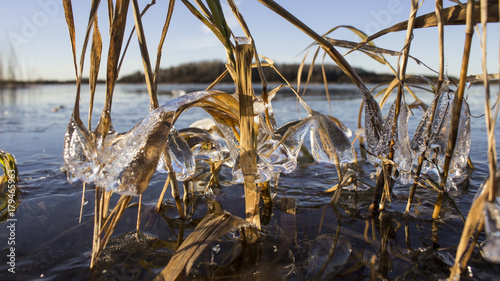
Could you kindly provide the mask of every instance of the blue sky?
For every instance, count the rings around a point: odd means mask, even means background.
[[[22,79],[47,79],[66,80],[75,78],[68,32],[61,0],[26,0],[22,1],[0,0],[0,50],[3,61],[9,60],[10,48],[14,49],[19,72],[18,76]],[[315,0],[311,1],[295,0],[276,1],[317,32],[321,34],[338,25],[352,25],[370,34],[399,22],[407,20],[410,12],[410,1],[399,1],[395,0],[379,1],[360,0],[350,1]],[[260,54],[268,57],[277,62],[300,62],[305,54],[303,50],[313,41],[283,19],[255,0],[240,0],[236,2],[249,26]],[[225,50],[219,42],[185,7],[181,1],[176,1],[176,6],[164,47],[161,66],[166,67],[192,61],[216,59],[225,60]],[[421,60],[431,68],[438,70],[438,51],[437,28],[428,28],[424,30],[416,30],[411,48],[411,55]],[[445,29],[445,44],[446,60],[449,75],[458,76],[461,63],[464,41],[464,26],[452,26]],[[150,9],[143,19],[151,57],[155,61],[156,51],[167,9],[167,1],[157,0],[157,4]],[[77,49],[81,49],[91,1],[78,0],[73,2],[77,37]],[[499,32],[497,23],[488,25],[489,40],[487,46],[489,73],[498,73]],[[137,41],[134,37],[120,74],[124,75],[143,70]],[[388,68],[359,53],[354,53],[346,56],[347,61],[354,66],[381,73],[389,72]],[[404,45],[405,31],[388,35],[375,41],[379,47],[400,50]],[[469,70],[469,74],[481,74],[481,52],[478,37],[475,34]],[[108,26],[106,1],[101,1],[99,24],[104,41],[104,46],[108,45]],[[359,39],[352,33],[344,29],[330,34],[333,38],[354,41]],[[407,73],[412,74],[430,74],[429,70],[411,61]],[[236,35],[244,35],[232,15],[227,8],[228,22]],[[422,4],[419,15],[434,11],[434,1],[427,1]],[[127,35],[133,27],[133,18],[129,16]],[[395,68],[397,64],[397,57],[388,57]],[[142,7],[151,1],[139,0]],[[454,5],[449,1],[445,1],[445,6]],[[101,78],[104,78],[104,68],[101,68]],[[343,54],[346,49],[338,49]]]

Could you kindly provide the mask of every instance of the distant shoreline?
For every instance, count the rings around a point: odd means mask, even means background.
[[[159,84],[172,84],[211,83],[217,79],[226,69],[225,63],[221,61],[202,61],[198,62],[193,62],[167,68],[161,69],[158,75]],[[323,83],[323,70],[329,84],[352,84],[350,80],[337,65],[329,64],[323,66],[316,64],[313,71],[309,73],[310,65],[304,65],[301,77],[301,83],[305,84],[309,79],[309,83]],[[394,74],[382,73],[377,73],[365,70],[361,68],[354,68],[365,84],[377,84],[390,82],[395,78]],[[43,80],[21,81],[0,81],[0,89],[33,85],[46,84],[75,84],[76,80]],[[275,66],[286,79],[292,84],[296,84],[298,71],[300,64],[282,64],[276,63]],[[145,84],[144,74],[140,71],[131,74],[123,75],[119,78],[118,83],[133,84]],[[280,75],[274,71],[268,68],[264,68],[264,73],[268,83],[285,83]],[[253,83],[260,83],[260,78],[256,69],[254,69],[253,78]],[[233,83],[228,73],[220,83]],[[437,82],[437,76],[421,76],[433,82]],[[424,79],[411,79],[409,83],[425,83]],[[89,78],[82,78],[82,84],[89,84]],[[97,84],[104,84],[106,80],[98,80]]]

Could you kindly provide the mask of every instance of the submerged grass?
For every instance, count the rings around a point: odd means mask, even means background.
[[[97,16],[101,1],[93,0],[80,59],[77,61],[73,12],[70,0],[62,0],[69,32],[77,84],[75,103],[65,145],[69,145],[75,139],[80,141],[75,153],[70,156],[84,164],[95,161],[98,174],[114,163],[103,162],[103,150],[119,145],[128,145],[127,136],[148,122],[154,122],[154,129],[139,132],[147,138],[144,151],[139,151],[129,167],[121,173],[117,186],[96,186],[93,247],[90,266],[95,267],[102,252],[132,199],[132,195],[142,196],[159,160],[167,174],[165,184],[155,208],[156,212],[161,212],[165,193],[169,185],[181,220],[189,220],[189,182],[196,176],[177,170],[179,162],[194,162],[194,145],[189,146],[173,126],[179,115],[191,107],[201,107],[213,117],[228,145],[231,156],[202,160],[209,164],[211,174],[207,190],[217,183],[217,173],[228,158],[235,162],[234,175],[241,173],[245,192],[245,220],[215,208],[207,213],[185,241],[180,234],[177,251],[169,263],[156,279],[171,280],[184,277],[207,246],[226,233],[240,228],[245,243],[253,243],[259,240],[261,224],[269,220],[272,206],[271,186],[279,179],[273,172],[289,173],[297,166],[296,159],[308,131],[311,135],[312,157],[319,162],[335,164],[339,183],[333,189],[332,206],[338,204],[342,188],[358,189],[360,185],[355,170],[358,160],[351,143],[346,134],[347,128],[335,117],[324,115],[311,109],[298,94],[301,87],[300,78],[296,90],[284,79],[284,84],[293,90],[309,116],[277,128],[270,101],[283,86],[268,92],[263,68],[268,67],[279,73],[270,59],[259,55],[249,29],[235,2],[228,0],[228,5],[246,37],[236,37],[228,25],[220,0],[185,0],[181,1],[195,17],[208,27],[221,43],[227,54],[226,71],[204,92],[193,93],[160,107],[157,97],[158,78],[163,47],[176,2],[170,0],[156,56],[156,64],[153,70],[141,17],[156,3],[152,1],[141,13],[138,0],[132,0],[135,33],[138,39],[150,101],[151,114],[128,133],[119,135],[114,131],[111,120],[113,93],[126,50],[123,45],[130,0],[107,1],[110,29],[106,68],[106,90],[105,105],[97,126],[92,132],[90,124],[96,84],[103,46],[103,40],[99,30]],[[471,45],[475,20],[481,19],[483,28],[483,63],[486,64],[486,23],[498,21],[498,1],[473,1],[444,9],[441,0],[436,1],[435,12],[416,17],[420,2],[413,0],[409,20],[369,36],[352,26],[343,26],[361,37],[361,42],[340,41],[329,37],[339,26],[321,36],[273,0],[258,0],[265,6],[311,37],[319,47],[315,50],[308,78],[312,75],[314,63],[322,49],[323,53],[322,65],[328,56],[337,64],[358,88],[363,96],[359,117],[358,127],[362,128],[361,110],[365,110],[364,129],[354,138],[360,142],[362,156],[379,169],[373,192],[371,215],[380,215],[381,251],[379,255],[380,263],[387,259],[390,220],[384,214],[387,200],[391,200],[393,187],[399,174],[408,173],[410,187],[405,215],[409,217],[417,185],[428,185],[436,190],[438,196],[432,218],[438,220],[443,197],[455,204],[447,192],[448,175],[455,151],[467,77]],[[409,108],[406,103],[407,94],[416,99],[410,107],[428,108],[413,92],[406,71],[409,58],[419,61],[409,54],[414,29],[438,26],[440,47],[439,56],[439,79],[436,86],[429,82],[436,98],[428,117],[432,125],[436,115],[437,101],[446,82],[444,63],[444,29],[445,25],[465,25],[466,37],[460,80],[451,111],[450,128],[442,165],[431,159],[429,145],[432,126],[428,125],[423,134],[425,148],[416,155],[415,170],[404,170],[402,162],[411,155],[401,153],[406,132],[398,128],[405,123],[403,112]],[[494,128],[498,109],[492,115],[487,72],[484,67],[486,124],[488,133],[489,178],[485,185],[485,190],[474,202],[468,215],[450,278],[458,278],[470,257],[483,227],[485,202],[495,200],[498,191]],[[383,95],[381,103],[377,103],[373,95],[335,46],[363,52],[370,58],[388,66],[395,76],[394,80],[376,94]],[[79,104],[85,52],[92,32],[90,63],[90,105],[88,126],[84,126],[80,117]],[[406,37],[400,52],[374,46],[373,40],[384,35],[406,29]],[[210,90],[227,74],[231,76],[237,89],[234,95]],[[328,259],[312,277],[320,279],[337,250],[340,237],[337,233],[329,250]],[[260,97],[253,92],[251,73],[253,67],[258,69],[263,91]],[[382,118],[381,108],[397,87],[396,100],[387,118]],[[439,184],[422,173],[424,165],[431,166],[440,172]],[[388,270],[376,266],[375,255],[369,261],[371,278],[377,279],[377,271]],[[107,211],[113,192],[122,193],[112,212]],[[400,57],[397,69],[390,65],[383,55],[395,55]],[[185,193],[181,200],[177,181],[180,177],[184,181]],[[295,206],[288,206],[282,216],[295,215]],[[139,212],[136,226],[139,233],[142,202],[139,198]],[[127,187],[128,180],[140,186],[133,190]],[[363,264],[356,264],[344,273],[356,271]],[[282,207],[289,202],[289,198],[281,198]],[[327,78],[323,70],[325,88],[328,94]],[[262,214],[259,203],[262,195],[264,204]],[[303,62],[298,71],[301,78]],[[307,91],[307,80],[302,92]]]

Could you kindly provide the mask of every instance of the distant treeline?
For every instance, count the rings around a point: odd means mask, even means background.
[[[161,69],[159,75],[159,83],[212,83],[218,76],[224,72],[226,68],[224,63],[220,61],[202,61],[198,62],[187,63],[165,69]],[[354,68],[365,83],[378,83],[390,81],[395,77],[389,74],[379,74],[358,68]],[[328,82],[337,83],[350,83],[349,79],[337,65],[325,65],[325,72]],[[292,83],[296,82],[299,64],[284,64],[276,63],[275,66],[288,81]],[[138,72],[122,77],[118,82],[129,83],[144,83],[145,80],[142,72]],[[277,82],[282,83],[283,81],[279,74],[268,67],[264,67],[264,74],[268,82]],[[323,77],[321,65],[315,65],[310,81],[313,83],[318,83],[323,82]],[[306,65],[303,70],[302,77],[302,81],[306,81],[310,65]],[[255,68],[252,75],[254,83],[260,81],[258,73]],[[231,80],[228,74],[222,82],[230,83]]]

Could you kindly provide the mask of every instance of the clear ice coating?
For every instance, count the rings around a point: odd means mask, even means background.
[[[93,182],[97,186],[106,188],[106,190],[111,191],[124,195],[136,195],[141,194],[146,189],[150,179],[154,172],[161,154],[166,144],[167,138],[167,132],[170,130],[172,121],[174,116],[174,112],[164,111],[162,107],[151,113],[130,131],[117,137],[110,143],[100,150],[98,154],[100,169],[98,174]]]
[[[411,171],[412,157],[408,133],[408,123],[410,111],[408,106],[404,100],[401,101],[400,111],[398,117],[397,128],[393,129],[397,99],[391,106],[387,116],[384,121],[384,129],[386,133],[381,139],[376,150],[387,155],[389,152],[390,144],[393,139],[394,143],[394,154],[393,161],[397,164],[398,173],[393,173],[393,179],[399,179],[404,184],[405,184],[411,181]]]
[[[369,154],[370,153],[377,156],[383,152],[377,150],[380,148],[379,144],[382,138],[386,133],[382,116],[381,110],[379,105],[370,93],[363,93],[364,108],[365,114],[364,118],[365,118],[364,127],[365,125],[366,149],[370,152],[367,157],[369,162],[373,164],[381,163],[379,159]]]
[[[497,200],[493,202],[485,202],[485,210],[484,208],[485,216],[485,231],[486,239],[482,246],[483,251],[485,257],[488,261],[496,263],[500,263],[500,206]]]
[[[65,144],[63,156],[69,180],[79,179],[122,195],[138,195],[145,191],[153,174],[167,142],[167,135],[172,127],[172,123],[177,116],[190,105],[209,96],[211,92],[202,91],[191,93],[170,101],[153,111],[130,131],[121,135],[113,134],[107,135],[105,139],[100,138],[92,139],[93,134],[86,129],[78,117],[72,116],[65,137]]]
[[[281,172],[287,174],[293,171],[297,165],[297,158],[306,135],[311,125],[311,118],[307,118],[299,121],[294,121],[286,124],[278,129],[273,133],[266,135],[265,139],[259,141],[258,153],[261,157],[265,158],[267,162],[271,163],[274,172]]]
[[[194,155],[195,159],[202,159],[206,160],[210,162],[215,162],[224,161],[224,155],[226,151],[220,143],[216,140],[206,131],[202,129],[194,127],[179,130],[184,139]]]
[[[273,169],[272,165],[263,158],[258,155],[257,158],[257,174],[255,179],[255,183],[262,183],[271,180],[273,173]],[[233,176],[233,182],[238,184],[244,182],[244,176],[241,168],[240,161],[240,157],[238,156],[235,161],[232,172]]]
[[[73,116],[72,116],[66,132],[63,152],[63,156],[65,160],[65,166],[67,173],[68,181],[73,182],[77,181],[79,179],[86,182],[92,182],[97,174],[100,166],[97,163],[96,148],[91,139],[91,136],[81,123],[77,122]]]
[[[314,160],[321,163],[345,164],[354,162],[354,149],[349,139],[345,134],[343,130],[339,128],[335,122],[327,116],[313,111],[312,115],[311,138],[311,150]]]
[[[176,175],[177,180],[182,181],[187,180],[190,176],[194,174],[196,167],[195,158],[190,148],[184,139],[178,131],[173,126],[167,138],[167,143],[158,163],[157,168],[158,171],[163,173],[168,172],[168,166],[165,165],[165,153],[169,154],[170,159],[173,171]]]
[[[425,164],[422,168],[422,174],[431,171],[436,171],[436,164],[442,168],[444,164],[446,149],[450,131],[452,110],[455,93],[444,86],[443,91],[438,95],[425,113],[416,130],[413,138],[410,144],[413,157],[413,166],[417,166],[419,156],[423,151],[427,160]],[[449,190],[457,184],[463,181],[466,177],[466,170],[471,140],[470,129],[470,114],[468,104],[463,100],[457,135],[457,142],[452,156],[446,188]],[[434,111],[434,118],[431,117]],[[430,128],[430,134],[427,133]]]
[[[466,171],[470,149],[471,142],[470,111],[467,103],[464,101],[462,105],[461,113],[458,131],[458,136],[455,149],[451,160],[451,164],[449,170],[449,175],[450,179],[447,183],[447,189],[449,190],[453,187],[455,187],[464,181],[467,177]]]
[[[229,159],[225,163],[228,167],[233,167],[236,160],[239,156],[239,142],[233,130],[233,129],[228,126],[223,125],[217,122],[217,126],[223,135],[226,142],[227,147],[229,150],[229,155],[230,155]]]

